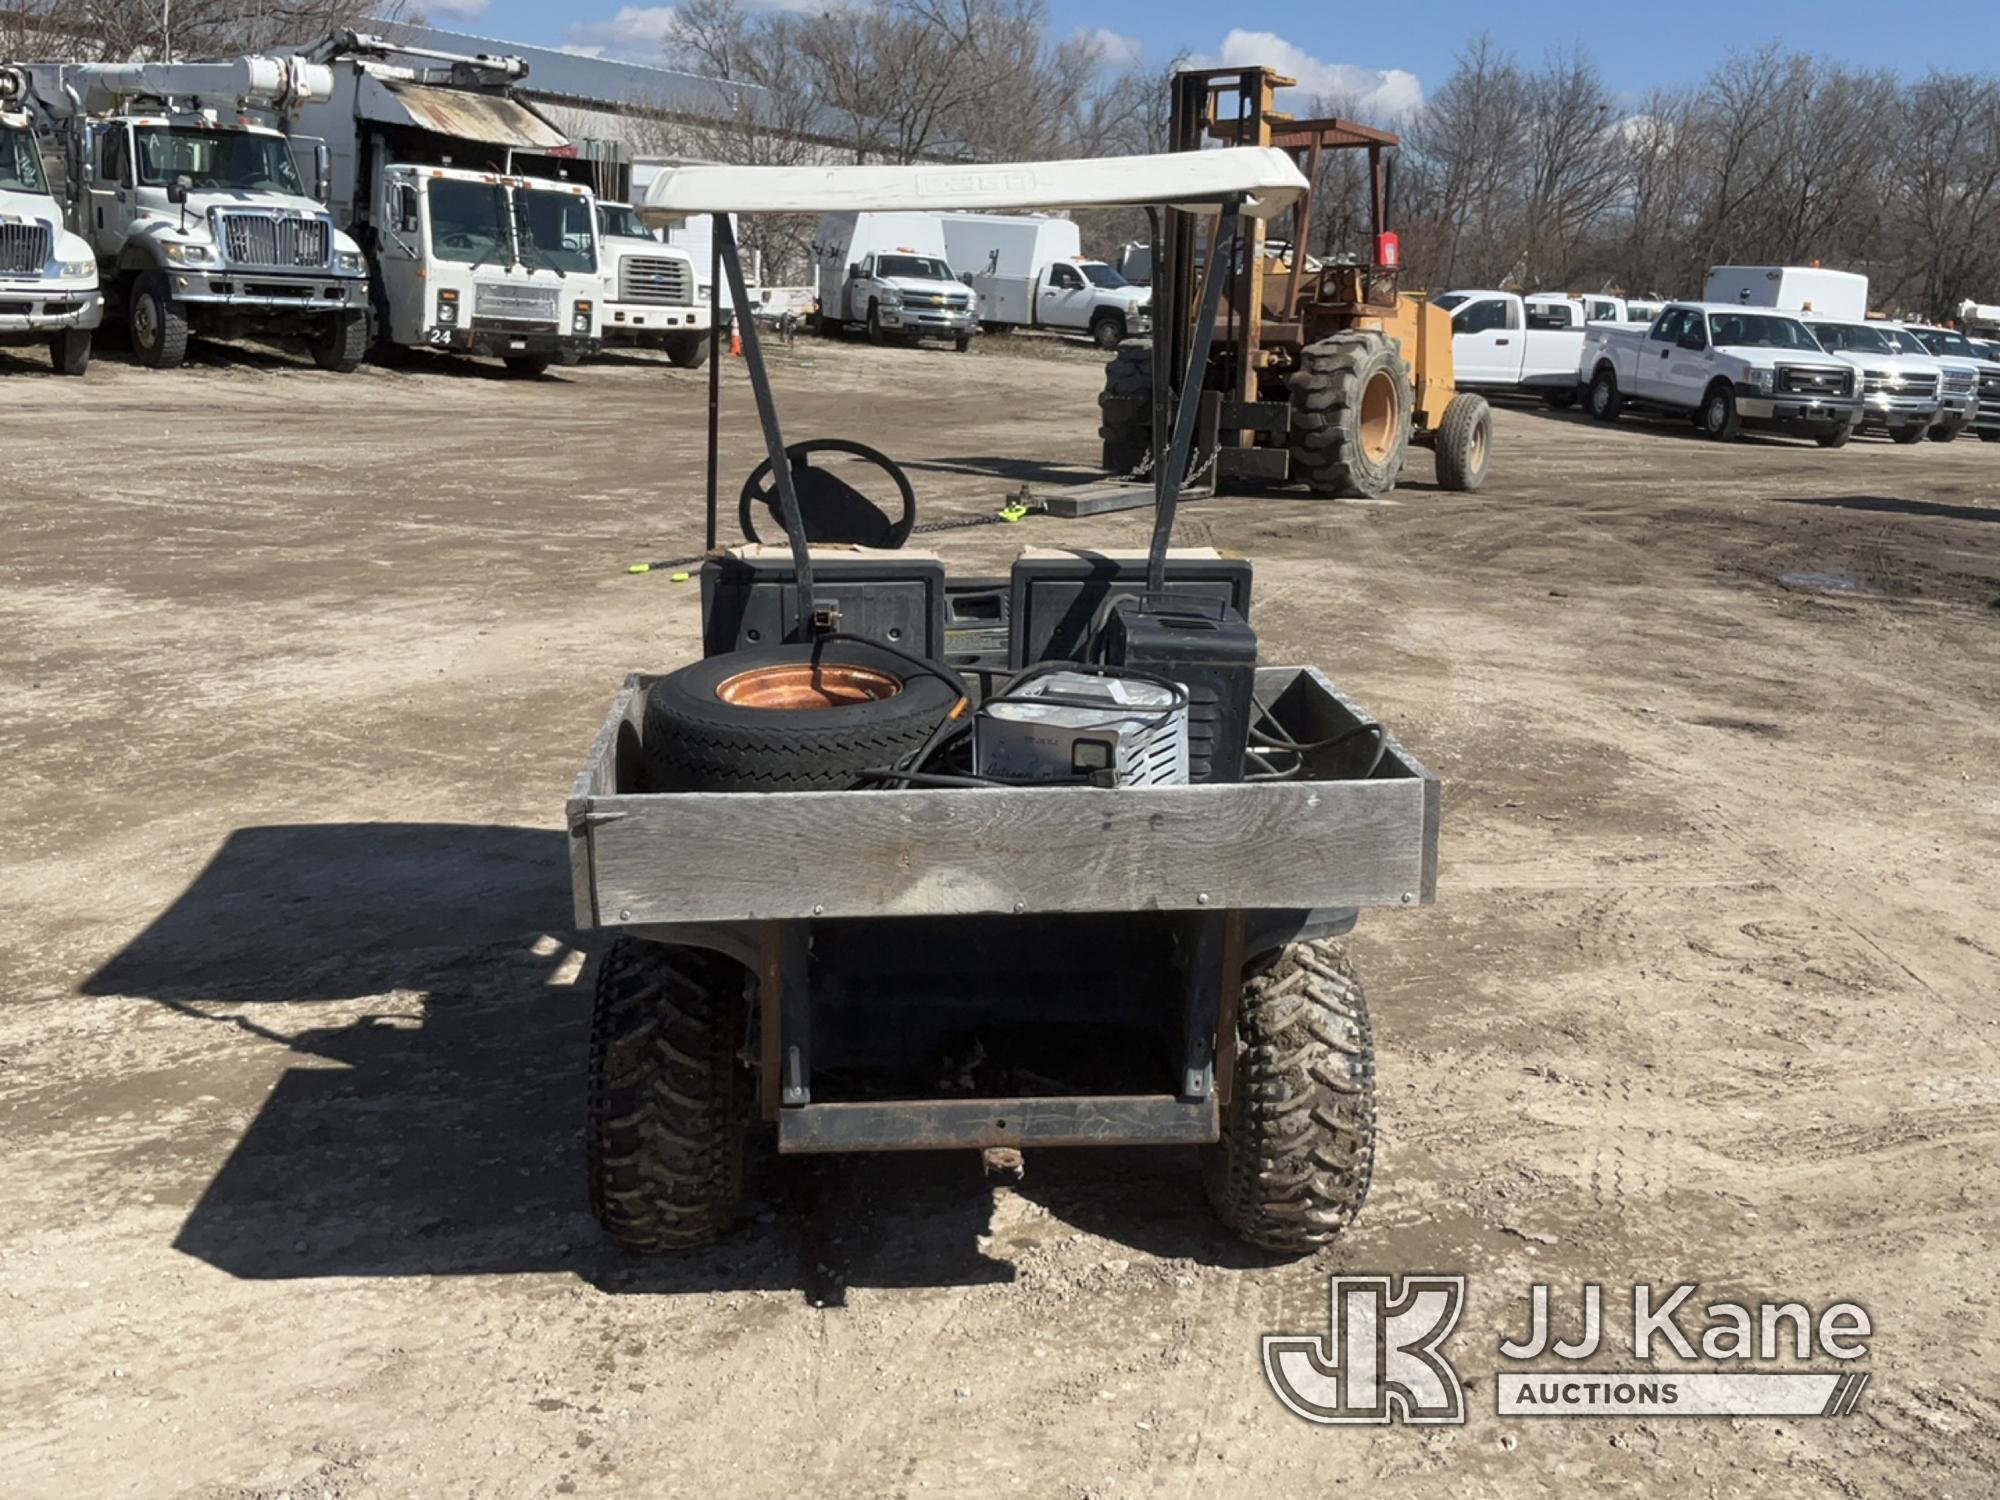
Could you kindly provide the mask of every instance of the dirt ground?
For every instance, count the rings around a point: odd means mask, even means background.
[[[279,357],[203,350],[197,369],[159,376],[107,359],[81,384],[0,355],[1,901],[12,933],[0,1030],[0,1475],[10,1496],[1034,1495],[1038,1496],[1695,1494],[1982,1497],[2000,1469],[1995,1267],[2000,959],[2000,447],[1706,443],[1683,431],[1508,409],[1484,494],[1437,493],[1424,455],[1385,503],[1243,500],[1189,506],[1179,536],[1256,558],[1256,618],[1267,660],[1317,662],[1445,779],[1442,877],[1435,907],[1366,914],[1352,944],[1373,996],[1382,1094],[1382,1160],[1360,1224],[1317,1258],[1276,1263],[1221,1234],[1185,1151],[1033,1153],[1019,1187],[989,1187],[971,1155],[783,1161],[761,1173],[746,1228],[709,1252],[643,1264],[604,1248],[582,1201],[580,1120],[592,944],[571,931],[560,806],[621,676],[689,658],[698,588],[626,565],[699,550],[701,376],[629,359],[520,384],[468,365],[330,378]],[[1568,1309],[1586,1280],[1622,1304],[1632,1283],[1698,1281],[1708,1296],[1861,1302],[1873,1318],[1867,1396],[1843,1419],[1504,1421],[1493,1414],[1498,1351],[1536,1281]],[[856,434],[910,462],[928,517],[978,514],[1020,479],[1084,478],[1094,457],[1096,364],[1084,353],[903,351],[806,344],[777,358],[789,436]],[[1449,1353],[1470,1386],[1462,1427],[1314,1428],[1283,1411],[1259,1372],[1260,1333],[1324,1331],[1332,1272],[1464,1272],[1472,1292]],[[1133,545],[1146,523],[1128,516],[953,532],[936,539],[954,568],[996,568],[1028,542]],[[729,369],[725,472],[745,474],[759,451],[740,367]]]

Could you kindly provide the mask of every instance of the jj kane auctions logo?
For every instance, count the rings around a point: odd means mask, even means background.
[[[1579,1296],[1580,1335],[1572,1341],[1552,1336],[1550,1287],[1530,1287],[1524,1334],[1500,1340],[1495,1409],[1500,1416],[1840,1416],[1853,1411],[1870,1376],[1854,1369],[1741,1368],[1789,1359],[1802,1363],[1823,1357],[1845,1363],[1865,1357],[1872,1326],[1866,1310],[1851,1302],[1835,1302],[1817,1313],[1798,1301],[1709,1302],[1695,1318],[1696,1283],[1663,1290],[1643,1284],[1630,1289],[1630,1355],[1642,1363],[1667,1355],[1737,1368],[1689,1371],[1674,1367],[1583,1371],[1577,1365],[1607,1349],[1603,1289],[1587,1284]],[[1458,1424],[1467,1419],[1461,1378],[1444,1351],[1463,1310],[1467,1282],[1463,1276],[1334,1276],[1329,1279],[1329,1322],[1326,1334],[1271,1334],[1262,1339],[1263,1372],[1282,1403],[1295,1414],[1317,1424]]]

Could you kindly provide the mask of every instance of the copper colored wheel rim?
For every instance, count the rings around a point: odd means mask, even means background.
[[[834,708],[895,697],[902,689],[901,681],[889,674],[857,665],[829,662],[814,664],[809,662],[756,667],[726,679],[714,690],[719,700],[734,706],[771,710],[804,710]]]
[[[1362,449],[1371,463],[1383,463],[1394,448],[1400,420],[1399,406],[1395,381],[1386,373],[1379,372],[1364,386],[1359,415],[1359,435]]]

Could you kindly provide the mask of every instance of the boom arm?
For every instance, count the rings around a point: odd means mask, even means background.
[[[297,57],[244,56],[226,61],[203,63],[166,63],[86,64],[64,69],[66,80],[80,91],[85,109],[94,113],[115,111],[123,100],[137,98],[192,101],[199,107],[284,109],[314,99],[332,95],[332,69]]]

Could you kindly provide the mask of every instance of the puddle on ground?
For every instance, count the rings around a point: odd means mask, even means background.
[[[1864,591],[1863,586],[1857,579],[1849,576],[1811,570],[1795,570],[1781,574],[1778,581],[1787,588],[1805,589],[1839,593],[1858,593]]]

